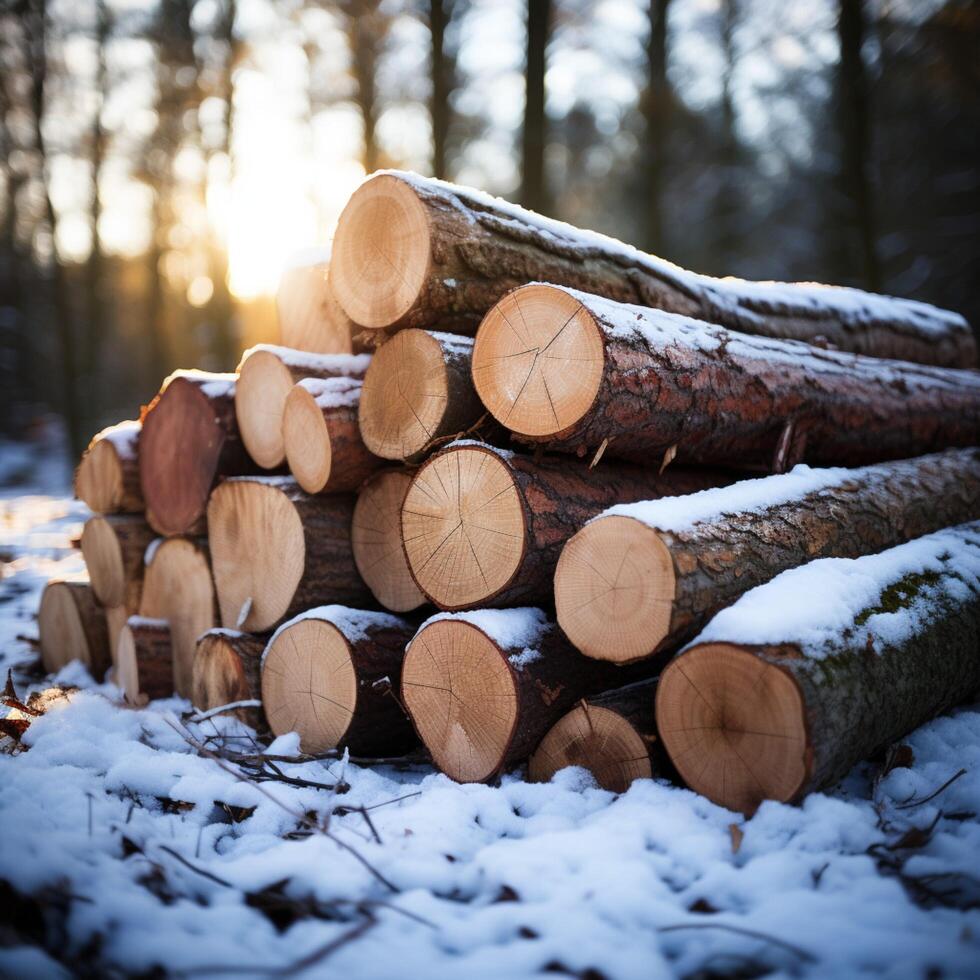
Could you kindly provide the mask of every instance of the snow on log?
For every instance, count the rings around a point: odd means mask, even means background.
[[[717,485],[726,478],[710,470],[671,469],[661,476],[654,470],[603,465],[600,471],[592,471],[583,463],[552,459],[539,461],[480,443],[461,440],[433,456],[416,472],[402,508],[402,536],[411,574],[421,591],[441,609],[456,609],[489,605],[504,606],[527,601],[546,602],[551,598],[552,578],[561,547],[586,521],[614,503],[686,493]]]
[[[569,766],[578,766],[587,769],[601,788],[617,793],[625,792],[635,779],[661,776],[668,767],[655,725],[654,701],[657,679],[649,679],[618,689],[584,699],[554,724],[528,760],[528,779],[537,782],[546,782],[557,772]]]
[[[138,449],[141,427],[140,421],[128,420],[104,429],[93,437],[76,470],[74,484],[75,495],[97,514],[142,512],[144,508],[139,475]]]
[[[138,612],[142,591],[144,568],[144,555],[147,547],[157,535],[141,515],[119,514],[91,517],[84,525],[81,537],[81,549],[89,574],[89,579],[97,600],[105,607],[124,606],[130,615]]]
[[[470,430],[485,413],[471,378],[472,338],[423,330],[405,330],[396,335],[377,350],[365,377],[359,413],[360,429],[366,446],[376,455],[392,460],[417,460],[438,441]]]
[[[142,706],[152,700],[171,696],[174,692],[173,657],[170,626],[167,620],[131,615],[121,630],[117,644],[115,682],[124,692],[127,701],[134,706]]]
[[[926,536],[883,552],[854,559],[824,559],[784,572],[717,615],[691,646],[668,665],[661,679],[656,702],[659,728],[671,758],[690,787],[730,809],[752,812],[765,799],[793,801],[842,779],[855,764],[980,691],[980,523],[975,522]]]
[[[415,630],[408,622],[387,613],[364,611],[334,604],[311,609],[281,626],[271,638],[262,661],[262,701],[274,735],[298,731],[302,751],[315,754],[341,745],[357,756],[391,756],[403,754],[416,743],[413,730],[397,698],[405,649]]]
[[[144,414],[140,446],[140,476],[147,520],[163,536],[203,532],[205,511],[211,490],[222,476],[255,472],[258,467],[247,454],[236,423],[234,402],[236,375],[191,371],[176,371],[166,379],[161,390]]]
[[[358,425],[358,407],[362,390],[360,381],[348,378],[304,379],[289,392],[282,415],[281,435],[289,470],[304,490],[310,493],[351,491],[358,489],[365,479],[383,465],[384,461],[370,452],[364,444]]]
[[[282,466],[286,458],[282,431],[283,415],[286,400],[296,383],[304,379],[351,378],[361,380],[371,360],[370,355],[334,354],[313,354],[281,346],[261,344],[246,350],[238,367],[238,378],[235,388],[235,412],[240,433],[246,449],[253,460],[263,469],[274,469]]]
[[[787,474],[746,481],[698,494],[610,508],[568,540],[558,563],[553,584],[559,624],[577,647],[589,656],[623,662],[650,656],[694,635],[714,613],[782,571],[821,557],[855,557],[888,548],[941,528],[980,518],[980,450],[966,449],[856,469],[812,469],[802,465]]]
[[[177,694],[188,699],[192,696],[192,675],[197,639],[203,633],[217,625],[217,608],[207,540],[177,537],[153,543],[147,550],[140,615],[148,618],[167,620],[170,627],[172,647],[173,687]]]
[[[71,661],[78,660],[84,665],[95,680],[101,681],[111,662],[108,641],[105,613],[97,601],[89,582],[76,580],[50,580],[42,593],[38,616],[39,639],[42,663],[47,673],[55,673]]]
[[[592,454],[602,444],[607,455],[656,466],[669,450],[680,461],[729,464],[781,472],[799,462],[856,465],[976,443],[980,429],[980,373],[829,352],[799,342],[749,336],[661,311],[620,304],[569,289],[535,283],[511,292],[486,315],[472,354],[475,386],[488,410],[522,442],[561,452]]]
[[[420,737],[440,769],[459,782],[482,782],[527,758],[553,724],[579,699],[637,678],[629,671],[584,657],[576,651],[541,609],[518,608],[437,614],[425,622],[408,645],[402,673],[402,700]]]
[[[601,295],[612,300],[662,309],[762,336],[796,339],[858,353],[956,367],[976,365],[976,347],[970,327],[961,316],[922,303],[879,296],[852,289],[808,284],[759,283],[697,275],[615,240],[542,217],[480,192],[407,173],[390,171],[372,175],[352,196],[339,219],[330,269],[331,286],[344,311],[362,327],[393,330],[409,327],[437,327],[473,335],[483,315],[511,289],[533,281],[550,282]]]
[[[215,490],[208,507],[209,538],[222,625],[254,632],[269,630],[303,611],[322,604],[337,603],[359,606],[372,604],[371,593],[358,574],[353,557],[350,535],[355,498],[350,494],[308,495],[290,477],[246,477],[229,479]]]
[[[360,489],[354,509],[351,534],[353,554],[358,571],[378,602],[387,610],[398,613],[408,612],[424,604],[426,600],[411,575],[402,543],[401,526],[401,509],[413,476],[405,470],[388,469],[376,474]]]
[[[224,628],[213,628],[198,638],[192,673],[192,704],[204,712],[230,704],[241,705],[228,713],[255,730],[266,728],[264,712],[260,706],[246,703],[261,700],[261,659],[269,636],[254,635]]]
[[[308,249],[295,254],[282,274],[276,296],[276,306],[282,344],[287,347],[319,354],[351,354],[353,325],[334,298],[328,279],[330,249]]]

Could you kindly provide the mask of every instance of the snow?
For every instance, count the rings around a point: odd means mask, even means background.
[[[175,371],[165,379],[161,387],[161,391],[165,390],[175,379],[182,378],[198,384],[201,390],[208,398],[233,397],[238,376],[234,373],[227,373],[209,372],[196,369],[180,369]]]
[[[389,613],[357,609],[337,604],[318,606],[301,613],[279,626],[270,638],[262,657],[263,665],[267,654],[279,636],[286,630],[305,620],[313,619],[330,623],[340,631],[350,643],[354,643],[367,638],[369,629],[405,629],[409,626],[406,621]]]
[[[906,740],[915,760],[884,775],[865,763],[830,792],[812,795],[799,807],[766,802],[749,821],[665,781],[640,780],[619,797],[596,788],[581,769],[566,769],[547,784],[528,784],[511,772],[496,786],[458,785],[424,765],[364,767],[342,759],[300,757],[295,732],[277,738],[267,751],[293,760],[276,763],[285,775],[331,786],[343,779],[346,792],[247,778],[238,762],[216,759],[195,747],[253,750],[252,733],[232,716],[185,722],[190,704],[175,697],[132,710],[114,686],[96,684],[74,663],[54,680],[84,688],[53,704],[24,734],[25,750],[0,749],[0,878],[41,902],[51,929],[46,953],[5,924],[0,976],[189,974],[251,978],[291,968],[372,915],[377,922],[296,976],[428,980],[539,978],[561,967],[568,973],[625,980],[733,973],[795,977],[972,977],[980,957],[976,856],[980,847],[980,708],[972,706],[923,726]],[[52,678],[32,681],[24,666],[36,656],[16,635],[30,631],[44,579],[82,565],[66,540],[79,529],[84,509],[65,498],[36,494],[0,501],[0,546],[5,562],[0,588],[0,672],[12,665],[19,695],[48,687]],[[287,927],[280,931],[259,906],[278,884]],[[908,830],[935,825],[919,847],[898,846]],[[289,900],[321,910],[288,924]],[[506,618],[530,634],[543,613]],[[730,827],[735,823],[745,835],[734,852]],[[925,800],[961,769],[966,771],[932,800]],[[926,888],[945,899],[923,899]]]
[[[111,443],[118,456],[123,459],[136,459],[138,442],[141,429],[141,422],[134,420],[126,420],[106,428],[97,433],[92,439],[92,443],[105,440]]]
[[[831,558],[817,560],[781,573],[769,582],[750,590],[731,606],[718,613],[692,644],[723,641],[751,644],[796,643],[807,657],[820,660],[835,652],[845,631],[851,645],[865,649],[868,639],[899,645],[928,628],[937,609],[975,601],[980,592],[980,521],[927,535],[877,554],[853,559]],[[906,607],[872,614],[860,625],[855,621],[863,611],[880,607],[881,593],[907,576],[926,573],[940,576],[936,581],[923,583],[916,598]],[[877,641],[870,648],[881,650]]]
[[[445,620],[458,620],[474,626],[484,633],[504,651],[517,649],[520,653],[513,655],[519,659],[523,654],[536,651],[545,635],[554,627],[543,610],[531,607],[509,609],[486,609],[457,612],[440,612],[427,619],[419,629],[421,630],[434,623]],[[537,658],[529,656],[522,664]]]
[[[167,619],[150,617],[139,615],[132,615],[127,618],[127,625],[131,627],[144,628],[152,628],[169,627],[169,622]]]
[[[513,451],[502,448],[477,439],[464,438],[457,439],[447,444],[441,451],[466,447],[476,447],[487,450],[497,455],[504,460],[510,460],[516,455]]]
[[[362,382],[355,379],[343,377],[325,379],[309,378],[301,380],[297,385],[310,392],[320,410],[347,407],[355,407],[359,404],[362,386]]]
[[[160,546],[165,540],[163,537],[157,537],[150,541],[145,550],[143,562],[145,567],[148,567],[154,559]]]
[[[471,356],[475,342],[475,338],[431,330],[426,332],[430,334],[446,351],[453,354]]]
[[[263,352],[271,354],[281,361],[286,366],[300,371],[304,370],[329,372],[339,377],[362,377],[371,363],[371,354],[320,354],[307,352],[284,346],[263,343],[254,346],[244,351],[239,367],[239,371],[246,360],[256,352]]]

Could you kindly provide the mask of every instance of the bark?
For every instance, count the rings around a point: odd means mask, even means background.
[[[138,449],[141,424],[135,421],[126,421],[104,430],[93,437],[81,459],[75,475],[74,487],[76,496],[95,513],[143,513],[144,507],[140,482]]]
[[[95,680],[101,680],[111,664],[105,613],[97,601],[89,583],[80,581],[52,580],[45,587],[38,616],[39,638],[43,666],[47,672],[54,673],[74,659],[81,660]]]
[[[130,684],[124,684],[128,701],[134,704],[141,705],[153,700],[172,696],[174,692],[173,656],[170,627],[168,621],[132,616],[127,622],[125,629],[129,631],[134,659],[135,674]],[[125,667],[120,665],[120,673],[125,675]],[[122,637],[121,643],[128,642]]]
[[[980,433],[980,375],[974,372],[854,357],[801,344],[746,336],[705,324],[688,324],[652,311],[642,312],[577,294],[603,335],[604,358],[601,382],[593,404],[579,421],[561,432],[541,437],[514,434],[518,441],[585,456],[607,440],[606,454],[650,465],[659,462],[669,447],[676,447],[677,460],[760,468],[780,473],[799,462],[856,465],[975,444]]]
[[[516,207],[460,187],[450,188],[430,180],[392,173],[374,179],[400,181],[419,200],[427,214],[430,232],[429,268],[413,305],[386,330],[432,326],[472,335],[486,312],[510,290],[530,282],[546,282],[572,287],[610,299],[675,312],[748,333],[815,342],[847,351],[953,367],[974,367],[977,349],[970,328],[961,316],[918,304],[856,292],[801,284],[767,284],[715,279],[691,273],[613,240],[533,215]],[[345,234],[342,219],[336,235]]]
[[[208,631],[199,638],[193,668],[192,703],[202,711],[241,701],[261,700],[261,659],[269,638],[268,634],[257,635],[226,629],[217,628]],[[229,712],[244,724],[256,730],[268,728],[262,707],[242,706]]]

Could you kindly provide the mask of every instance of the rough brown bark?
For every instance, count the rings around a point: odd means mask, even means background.
[[[137,616],[131,616],[121,631],[118,650],[117,685],[122,687],[129,703],[139,706],[156,699],[170,697],[174,692],[173,652],[170,627],[168,621]]]
[[[276,296],[276,303],[282,344],[288,347],[317,354],[352,353],[351,339],[353,324],[334,299],[328,283],[328,261],[300,266],[287,270],[283,273]]]
[[[531,431],[514,421],[520,396],[506,410],[517,441],[583,457],[605,443],[607,455],[655,465],[673,447],[679,461],[734,465],[781,472],[800,462],[856,465],[974,444],[980,437],[980,374],[848,355],[799,344],[737,334],[710,325],[685,322],[653,310],[642,311],[575,293],[574,299],[601,334],[602,368],[594,400],[575,423],[548,431],[535,416]],[[547,305],[551,296],[562,304],[554,313],[556,331],[567,321],[568,292],[551,286],[530,286],[513,294],[501,304]],[[481,356],[482,331],[473,357],[477,389],[485,396],[495,377],[516,372],[519,360]],[[579,367],[570,356],[567,369]],[[530,371],[540,370],[537,356]],[[510,331],[504,321],[496,329]]]
[[[545,219],[478,192],[396,172],[386,172],[365,183],[355,195],[376,193],[372,185],[382,180],[415,197],[424,210],[429,232],[428,266],[414,302],[394,322],[370,325],[392,330],[433,326],[473,334],[484,314],[511,289],[529,282],[548,282],[568,286],[615,300],[683,314],[747,333],[809,341],[853,352],[954,367],[973,367],[976,363],[976,345],[968,324],[959,316],[914,303],[845,290],[799,284],[767,284],[715,279],[694,274],[606,238]],[[348,246],[350,204],[340,219],[334,245],[335,257]],[[331,264],[331,280],[338,299],[347,307],[343,282],[338,282],[338,262]]]
[[[94,436],[84,454],[75,473],[74,488],[76,497],[84,502],[94,513],[143,513],[144,506],[140,484],[138,448],[141,425],[138,421],[127,421],[106,429]]]
[[[93,517],[87,521],[82,533],[81,548],[89,573],[90,582],[97,599],[104,607],[124,606],[130,615],[138,612],[142,592],[144,572],[144,557],[147,547],[157,535],[141,515],[120,514]]]
[[[236,420],[234,399],[235,385],[233,375],[188,371],[173,374],[144,413],[140,445],[140,475],[147,519],[152,527],[165,536],[200,533],[204,530],[205,512],[210,493],[221,477],[257,472],[258,468],[245,451]]]
[[[202,635],[198,640],[192,674],[192,703],[201,710],[208,711],[221,706],[242,701],[261,700],[261,660],[269,635],[255,635],[216,627]],[[230,712],[243,723],[257,730],[262,730],[267,727],[262,707],[242,706]]]
[[[101,680],[111,664],[105,614],[88,582],[65,580],[51,580],[47,585],[42,595],[38,618],[39,636],[42,664],[48,673],[55,673],[72,660],[81,660],[95,680]]]

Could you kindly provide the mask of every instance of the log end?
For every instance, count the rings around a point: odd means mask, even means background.
[[[289,391],[281,417],[281,437],[290,471],[302,488],[308,493],[315,494],[324,490],[329,482],[332,468],[332,449],[329,429],[322,412],[310,390],[301,385],[296,385]]]
[[[359,326],[379,330],[394,325],[413,307],[424,285],[430,262],[430,232],[428,216],[414,189],[406,180],[382,173],[365,181],[353,194],[341,214],[333,243],[330,267],[330,285],[335,297],[347,315]]]
[[[126,576],[121,544],[111,522],[105,516],[94,516],[85,523],[81,537],[81,548],[94,594],[103,607],[123,606],[126,600]]]
[[[276,297],[276,304],[282,345],[294,349],[321,354],[352,353],[350,323],[333,298],[328,282],[328,263],[322,262],[314,265],[299,266],[286,270],[282,275]]]
[[[229,704],[253,699],[255,695],[249,682],[241,657],[228,637],[217,631],[210,631],[199,638],[194,659],[192,683],[192,704],[201,711],[207,711]],[[256,728],[262,712],[254,708],[237,708],[232,714],[244,723]]]
[[[528,774],[531,781],[546,782],[561,769],[571,766],[580,766],[590,771],[600,787],[615,793],[625,792],[635,779],[653,777],[648,744],[628,721],[615,711],[583,702],[565,715],[551,728],[529,760]]]
[[[673,660],[661,675],[656,696],[657,725],[666,750],[687,785],[718,804],[747,814],[754,812],[763,800],[793,801],[807,780],[810,756],[802,694],[790,674],[744,648],[726,643],[711,643],[695,647]]]
[[[589,657],[623,663],[641,659],[652,654],[669,634],[675,595],[675,576],[671,554],[657,532],[632,518],[609,515],[587,524],[567,542],[561,553],[554,577],[556,610],[559,624],[576,647]]]
[[[409,459],[421,453],[439,432],[448,402],[448,381],[443,352],[438,342],[424,330],[407,330],[398,333],[378,349],[365,376],[359,411],[359,426],[365,446],[374,454],[383,458],[397,460]]]
[[[43,667],[49,673],[55,673],[73,660],[79,660],[94,673],[94,662],[97,658],[97,651],[91,650],[89,633],[72,589],[89,587],[80,583],[54,580],[48,583],[43,592],[38,614],[40,648]]]
[[[481,323],[474,346],[472,365],[474,385],[483,403],[497,421],[515,433],[532,437],[551,437],[578,423],[595,401],[604,371],[604,337],[590,312],[569,292],[549,285],[535,284],[514,289],[491,309]]]
[[[412,577],[402,545],[401,528],[401,509],[412,477],[404,471],[394,470],[381,473],[366,484],[358,496],[354,511],[351,534],[354,558],[358,571],[379,603],[391,612],[408,612],[424,604],[426,600]]]
[[[507,752],[517,720],[517,692],[513,672],[504,654],[488,636],[468,622],[457,620],[438,620],[423,628],[412,640],[406,653],[402,674],[402,698],[416,730],[439,768],[453,779],[462,782],[483,782],[495,775],[506,762]]]
[[[82,501],[96,514],[116,513],[122,506],[125,498],[125,489],[123,469],[117,451],[110,440],[100,439],[93,444],[84,455],[78,467],[75,479],[75,495]]]
[[[512,473],[502,458],[493,451],[475,445],[449,449],[433,457],[418,471],[406,495],[402,511],[402,536],[411,574],[422,592],[444,610],[484,605],[508,585],[521,565],[526,546],[526,527],[522,501]]]
[[[312,618],[301,620],[279,632],[267,649],[262,668],[262,701],[271,730],[276,736],[293,731],[299,732],[302,752],[317,753],[336,747],[344,738],[356,710],[357,682],[349,643],[339,629],[329,622]]]
[[[274,353],[262,349],[250,354],[241,365],[235,389],[235,409],[239,430],[247,452],[259,466],[269,470],[280,467],[286,459],[282,428],[285,402],[294,385],[294,379],[290,371]]]

